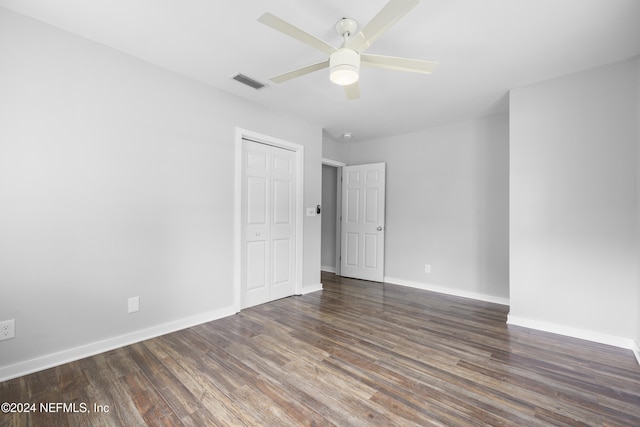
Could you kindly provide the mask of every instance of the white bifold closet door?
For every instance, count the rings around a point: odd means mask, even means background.
[[[293,295],[295,291],[296,263],[295,247],[296,221],[295,209],[296,203],[296,152],[244,139],[243,143],[242,162],[242,248],[241,307],[245,308]]]

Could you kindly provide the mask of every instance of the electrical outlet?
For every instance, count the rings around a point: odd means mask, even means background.
[[[128,313],[132,313],[140,311],[139,310],[139,297],[133,297],[128,299]]]
[[[429,264],[425,264],[425,273],[431,273],[431,265]]]
[[[11,319],[4,321],[0,322],[0,341],[15,338],[15,319]]]

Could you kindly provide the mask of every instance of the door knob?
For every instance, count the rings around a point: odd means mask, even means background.
[[[382,231],[383,227],[382,229],[382,226],[378,226],[377,229],[377,231]]]

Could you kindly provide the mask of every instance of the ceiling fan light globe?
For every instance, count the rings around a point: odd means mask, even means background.
[[[337,50],[330,55],[330,80],[334,83],[343,86],[351,85],[359,80],[360,56],[356,51],[349,49],[342,48]]]
[[[358,70],[352,67],[343,65],[339,65],[331,69],[330,80],[334,83],[343,86],[351,85],[357,81],[359,77]]]

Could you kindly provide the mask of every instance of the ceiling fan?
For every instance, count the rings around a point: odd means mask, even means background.
[[[360,66],[379,68],[427,74],[432,72],[438,63],[428,61],[364,53],[380,36],[418,4],[420,0],[390,0],[383,8],[361,31],[356,34],[357,22],[349,18],[342,18],[336,24],[336,30],[343,39],[341,47],[337,48],[326,42],[269,13],[263,14],[257,21],[298,40],[329,55],[328,59],[270,78],[273,82],[280,83],[325,68],[330,68],[330,80],[335,83],[344,87],[347,99],[356,99],[360,97],[358,83]]]

